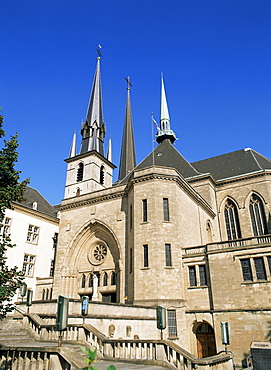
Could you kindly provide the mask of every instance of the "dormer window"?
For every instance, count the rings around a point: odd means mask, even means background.
[[[34,210],[37,210],[37,202],[35,202],[37,201],[33,202],[32,207]]]

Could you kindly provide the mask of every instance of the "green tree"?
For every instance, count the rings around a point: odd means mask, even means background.
[[[5,216],[5,209],[12,209],[12,202],[20,202],[23,198],[23,193],[28,180],[19,183],[20,171],[15,171],[15,165],[18,159],[17,147],[19,146],[17,138],[17,133],[8,140],[4,140],[5,132],[3,129],[3,117],[0,113],[0,139],[3,139],[3,147],[0,151],[0,225],[3,221]],[[6,251],[14,246],[11,242],[10,235],[5,233],[4,227],[1,227],[0,232],[0,320],[6,317],[7,313],[13,310],[12,298],[15,294],[18,288],[22,285],[24,277],[22,272],[16,266],[12,267],[8,267],[7,264]]]

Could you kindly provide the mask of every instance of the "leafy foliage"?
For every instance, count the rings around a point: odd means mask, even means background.
[[[3,220],[5,215],[5,209],[12,209],[12,203],[16,201],[19,202],[23,199],[23,193],[28,180],[20,183],[19,180],[20,171],[16,171],[14,167],[18,159],[17,147],[19,146],[17,138],[17,133],[8,140],[4,140],[4,145],[0,152],[0,224]],[[4,232],[4,228],[1,228],[0,243],[0,320],[6,317],[7,313],[13,310],[12,298],[15,294],[17,290],[22,284],[24,277],[22,272],[20,272],[16,266],[9,268],[6,263],[7,260],[6,253],[8,249],[14,247],[11,243],[10,235],[9,235]],[[0,114],[0,138],[5,137],[5,132],[3,129],[3,116]]]
[[[96,362],[96,356],[97,352],[96,348],[88,348],[80,346],[81,351],[88,357],[85,360],[85,362],[88,366],[80,370],[99,370],[91,365]],[[107,370],[116,370],[115,366],[111,365],[108,368],[107,366]]]

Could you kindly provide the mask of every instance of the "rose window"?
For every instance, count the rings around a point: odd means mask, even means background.
[[[107,250],[106,246],[102,245],[96,245],[93,250],[93,256],[96,261],[101,263],[102,262],[103,262],[107,254]]]

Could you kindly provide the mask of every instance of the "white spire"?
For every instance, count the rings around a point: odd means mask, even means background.
[[[167,102],[164,84],[163,77],[162,73],[161,76],[161,114],[160,119],[161,129],[170,129],[170,120],[169,115]]]
[[[108,143],[107,157],[108,161],[112,162],[112,141],[110,136]]]
[[[167,102],[164,84],[163,77],[162,73],[161,76],[161,105],[160,126],[160,130],[157,132],[156,137],[156,141],[159,143],[166,139],[169,139],[172,143],[176,140],[176,136],[173,130],[171,130],[170,125],[170,121]]]
[[[71,158],[75,156],[76,156],[76,131],[74,131],[73,139],[72,140],[72,144],[71,146],[69,158]]]

